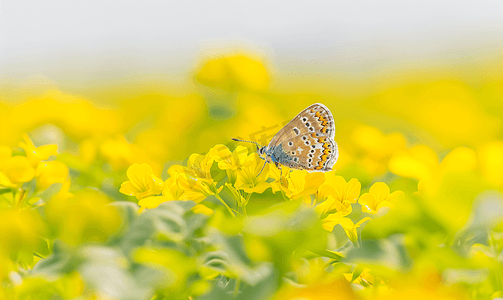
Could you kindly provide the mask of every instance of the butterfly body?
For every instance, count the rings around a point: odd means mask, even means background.
[[[334,141],[335,129],[334,119],[329,109],[322,104],[317,103],[308,107],[301,112],[286,125],[275,135],[267,146],[261,147],[258,150],[260,157],[270,163],[275,163],[278,167],[282,165],[286,166],[292,169],[327,172],[331,170],[338,158],[338,150],[336,142]]]

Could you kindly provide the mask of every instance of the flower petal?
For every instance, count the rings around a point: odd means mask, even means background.
[[[50,145],[44,145],[36,148],[36,151],[39,159],[42,160],[47,160],[50,156],[54,156],[58,155],[57,146],[58,145],[52,144]]]
[[[373,214],[377,213],[376,212],[376,202],[374,196],[368,193],[365,193],[361,195],[358,201],[358,203],[362,205],[362,211],[365,212]]]
[[[0,172],[0,186],[7,187],[15,187],[16,185],[10,181],[10,179],[2,172]]]
[[[191,209],[194,213],[198,213],[203,214],[209,216],[210,216],[214,213],[213,209],[209,208],[206,206],[202,204],[197,204]]]
[[[40,190],[45,190],[50,186],[55,183],[63,183],[67,181],[69,173],[68,167],[63,163],[59,161],[48,161],[39,163],[36,171],[37,183],[37,188]]]
[[[128,169],[126,173],[128,178],[131,182],[138,192],[142,192],[148,190],[148,187],[147,182],[149,181],[149,177],[153,174],[153,172],[150,166],[146,164],[132,164]]]
[[[387,197],[386,201],[387,200],[388,201],[392,201],[392,202],[397,200],[403,197],[404,197],[404,193],[401,191],[396,191],[392,193]]]
[[[377,203],[386,199],[386,197],[390,194],[390,190],[386,183],[382,182],[377,182],[372,185],[372,186],[369,191],[374,197]]]
[[[268,188],[272,186],[268,183],[264,182],[260,182],[254,186],[247,186],[249,187],[243,186],[242,189],[247,193],[251,193],[255,192],[256,193],[262,193]]]
[[[139,199],[138,205],[139,205],[143,208],[148,208],[150,209],[158,207],[161,203],[168,201],[174,200],[169,197],[163,196],[151,196],[149,197],[144,198],[140,200]]]
[[[352,178],[347,184],[347,186],[346,195],[344,200],[352,203],[356,203],[357,200],[360,195],[361,189],[361,183],[356,178]]]
[[[4,174],[9,178],[11,182],[16,183],[21,183],[31,181],[35,175],[35,171],[27,157],[21,156],[14,156],[6,161],[4,165]]]
[[[9,159],[12,155],[12,151],[10,147],[4,146],[0,146],[0,165],[2,161]]]
[[[131,181],[127,181],[122,183],[120,188],[119,192],[124,194],[126,195],[135,196],[135,195],[138,191]]]

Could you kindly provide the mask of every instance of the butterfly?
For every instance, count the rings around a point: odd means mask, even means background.
[[[324,172],[331,171],[338,158],[338,148],[336,142],[334,141],[335,127],[333,115],[325,105],[316,103],[303,110],[286,125],[275,135],[267,146],[262,146],[253,141],[248,141],[231,138],[235,141],[248,142],[256,144],[259,156],[267,163],[273,163],[279,168],[283,165],[292,169]]]

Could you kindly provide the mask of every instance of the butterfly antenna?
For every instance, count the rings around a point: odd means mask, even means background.
[[[264,164],[260,171],[257,175],[256,177],[258,177],[260,175],[264,168],[267,162],[268,161],[264,161]]]
[[[262,146],[256,142],[252,141],[242,140],[234,138],[231,138],[233,141],[246,142],[255,144],[257,146],[257,150],[261,148]]]

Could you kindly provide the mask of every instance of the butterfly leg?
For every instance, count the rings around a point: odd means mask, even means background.
[[[282,178],[282,169],[281,164],[280,164],[277,162],[275,162],[276,167],[280,170],[280,181]]]
[[[275,163],[276,167],[280,170],[280,182],[283,186],[287,186],[287,183],[286,178],[283,177],[282,172],[282,168],[281,164],[280,164],[276,162]]]

